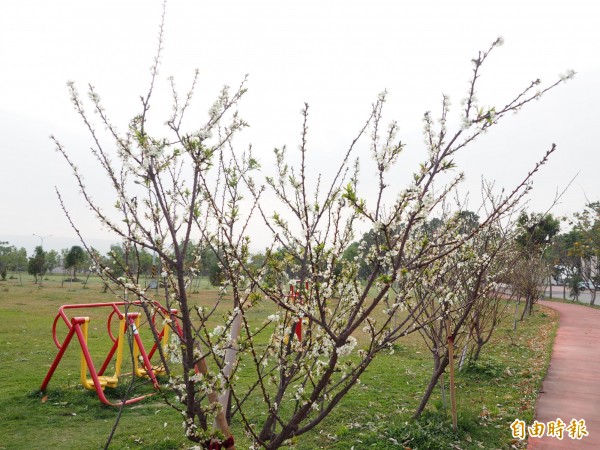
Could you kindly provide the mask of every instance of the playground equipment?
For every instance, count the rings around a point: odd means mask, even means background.
[[[149,353],[146,351],[139,333],[141,312],[128,312],[130,306],[140,306],[141,302],[129,302],[97,303],[63,305],[59,309],[52,326],[53,340],[59,350],[40,388],[44,393],[71,340],[76,335],[81,348],[80,376],[82,385],[88,390],[95,390],[100,400],[107,405],[118,406],[135,403],[155,394],[147,394],[115,403],[110,402],[104,394],[105,387],[113,388],[118,385],[123,359],[123,350],[127,337],[127,330],[131,330],[133,353],[133,376],[150,378],[155,389],[159,387],[156,375],[164,372],[164,367],[160,364],[152,365],[151,360],[160,344],[165,349],[168,342],[168,326],[164,325],[159,331],[156,325],[155,321],[157,309],[164,314],[174,318],[173,323],[178,334],[181,335],[181,329],[175,317],[177,310],[167,310],[159,304],[153,304],[155,311],[150,322],[151,330],[158,336]],[[88,344],[88,333],[90,318],[86,316],[77,316],[69,318],[66,311],[92,308],[108,308],[112,310],[107,319],[107,329],[112,345],[99,370],[96,370]],[[61,344],[57,337],[56,330],[59,319],[63,320],[68,329],[68,333]],[[112,333],[111,324],[115,315],[119,320],[119,330],[117,338]],[[116,352],[115,374],[110,376],[105,373]],[[120,307],[126,307],[126,312],[121,311]],[[140,355],[143,363],[141,368],[139,360]],[[88,371],[91,378],[87,377]]]

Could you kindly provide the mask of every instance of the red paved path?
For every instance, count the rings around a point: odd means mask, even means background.
[[[535,418],[540,422],[554,421],[559,418],[568,425],[572,419],[584,419],[589,435],[579,440],[569,438],[566,431],[562,441],[555,437],[529,438],[528,450],[565,449],[571,450],[590,449],[600,450],[600,310],[574,304],[540,301],[542,305],[555,309],[559,314],[559,326],[548,371],[542,386],[542,391],[537,400]]]

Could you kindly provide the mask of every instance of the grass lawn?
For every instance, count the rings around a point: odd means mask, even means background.
[[[553,311],[536,306],[534,315],[519,325],[517,332],[513,334],[511,316],[498,329],[493,341],[484,348],[480,361],[457,373],[458,433],[452,433],[448,411],[442,404],[440,388],[435,391],[426,412],[419,421],[412,421],[411,416],[427,384],[432,364],[427,350],[416,333],[397,342],[393,354],[380,355],[355,387],[325,421],[311,432],[288,443],[287,449],[441,449],[499,449],[523,446],[512,439],[509,425],[516,418],[531,422],[537,392],[547,367],[552,341],[557,325],[557,316]],[[79,282],[61,284],[60,276],[52,276],[39,288],[28,276],[23,276],[23,285],[16,279],[0,282],[0,449],[102,449],[118,415],[118,409],[102,405],[94,392],[83,389],[79,382],[79,353],[76,344],[69,348],[50,382],[47,399],[43,403],[36,393],[57,351],[52,339],[52,322],[60,305],[70,303],[108,302],[114,299],[113,294],[102,294],[100,282],[92,277],[86,288]],[[110,448],[161,449],[186,449],[192,445],[182,437],[181,415],[170,408],[157,396],[125,408]],[[106,314],[86,314],[91,316],[89,343],[99,362],[101,352],[108,349],[106,334]],[[200,304],[210,304],[217,294],[204,283],[200,283],[194,298]],[[238,422],[235,418],[232,425],[240,450],[249,447]],[[263,304],[254,311],[258,321],[273,311],[271,305]],[[119,387],[111,398],[118,399],[124,388]],[[151,391],[150,386],[138,386],[137,391]],[[261,417],[257,412],[255,422],[260,423]]]

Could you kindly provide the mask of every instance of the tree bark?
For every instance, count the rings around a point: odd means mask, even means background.
[[[222,410],[216,414],[215,421],[217,429],[222,432],[226,439],[230,438],[232,435],[229,426],[225,417],[225,411]],[[199,372],[204,375],[208,375],[208,368],[205,359],[201,359],[196,366]],[[217,393],[213,391],[207,394],[207,397],[210,404],[216,403],[219,401]],[[226,450],[235,450],[235,445],[226,448]]]
[[[514,320],[513,331],[516,331],[517,329],[517,322],[518,312],[518,308],[520,304],[521,297],[519,296],[516,301],[514,317]]]
[[[440,377],[444,372],[445,369],[448,364],[448,359],[445,354],[443,358],[439,358],[437,355],[434,360],[434,366],[431,378],[420,402],[418,407],[413,415],[413,419],[419,418],[424,410],[437,384]]]
[[[477,361],[480,355],[481,350],[484,344],[485,343],[481,340],[477,340],[476,343],[476,344],[472,358],[473,361]]]
[[[528,313],[530,314],[531,312],[531,308],[532,298],[530,294],[528,294],[525,299],[526,300],[525,303],[524,308],[521,315],[520,320],[520,321],[524,320],[525,315]]]

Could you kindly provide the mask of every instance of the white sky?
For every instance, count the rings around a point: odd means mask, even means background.
[[[600,140],[595,113],[600,101],[600,5],[594,1],[372,1],[205,1],[171,0],[167,6],[165,49],[155,104],[151,111],[159,124],[170,114],[168,76],[174,75],[181,92],[186,90],[196,68],[200,69],[200,81],[192,112],[199,125],[222,84],[236,85],[249,73],[249,91],[240,110],[252,127],[244,132],[243,142],[251,142],[264,167],[269,170],[272,148],[286,143],[291,150],[297,147],[301,120],[299,112],[305,100],[311,105],[310,140],[316,170],[326,171],[352,140],[380,90],[389,90],[386,118],[399,120],[402,140],[410,146],[397,174],[399,187],[424,154],[420,136],[422,114],[427,110],[438,111],[442,92],[453,99],[457,121],[459,102],[465,95],[471,68],[470,59],[501,35],[506,42],[489,61],[478,90],[481,104],[492,105],[505,101],[536,77],[550,83],[569,68],[578,71],[577,77],[504,122],[465,152],[459,161],[468,178],[465,187],[477,197],[480,175],[510,189],[554,141],[560,148],[536,180],[530,208],[539,212],[549,207],[554,193],[580,172],[571,189],[554,212],[567,215],[582,208],[587,199],[600,200],[598,172],[600,165]],[[69,101],[65,82],[73,79],[83,93],[88,82],[96,87],[110,116],[122,130],[139,108],[139,95],[146,92],[162,6],[159,0],[6,0],[0,5],[0,239],[31,248],[44,235],[46,248],[60,248],[78,243],[57,202],[54,186],[65,192],[68,205],[86,238],[107,238],[83,205],[65,163],[54,150],[48,135],[55,134],[87,171],[88,186],[94,186],[95,172],[82,156],[91,144]],[[95,192],[96,198],[111,204],[109,194]],[[365,163],[363,176],[367,181],[374,174]]]

